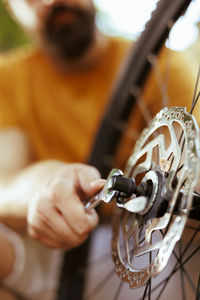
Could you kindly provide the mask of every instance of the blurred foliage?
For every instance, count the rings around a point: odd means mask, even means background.
[[[0,51],[5,51],[14,48],[18,47],[23,44],[28,43],[29,41],[27,37],[21,29],[10,16],[4,6],[2,2],[2,0],[0,0]],[[107,26],[106,30],[106,34],[113,34],[113,28],[109,27],[109,15],[100,10],[100,8],[96,6],[97,12],[98,12],[97,19],[97,25],[101,24],[99,23],[105,24],[107,24],[103,26],[106,27]],[[200,34],[199,37],[197,41],[185,52],[187,52],[192,55],[199,60],[200,54]],[[198,24],[199,30],[200,33],[200,24]],[[120,33],[116,34],[120,36]],[[102,25],[101,27],[100,25],[101,29],[102,31]],[[14,0],[12,1],[16,1],[18,0]]]
[[[2,0],[0,0],[0,51],[5,51],[12,48],[18,47],[23,44],[28,42],[27,38],[21,29],[17,25],[9,15],[6,10],[2,2]],[[15,1],[17,0],[12,0]]]

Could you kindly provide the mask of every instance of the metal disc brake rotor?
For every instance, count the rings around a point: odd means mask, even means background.
[[[169,109],[165,108],[159,112],[142,133],[136,144],[133,152],[128,161],[125,172],[125,176],[134,178],[138,184],[142,183],[148,183],[150,191],[147,204],[144,210],[139,213],[131,213],[122,208],[117,208],[113,220],[112,255],[116,272],[120,279],[129,283],[131,288],[139,287],[143,285],[148,281],[150,277],[154,277],[160,273],[166,265],[177,241],[180,239],[189,214],[192,203],[192,193],[197,183],[199,175],[200,155],[199,129],[194,117],[186,112],[185,108],[177,107],[173,107]]]

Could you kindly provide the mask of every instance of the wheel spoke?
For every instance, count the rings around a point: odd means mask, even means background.
[[[184,256],[190,246],[198,233],[200,230],[200,224],[196,229],[195,227],[195,232],[193,234],[191,238],[188,242],[187,245],[186,245],[184,250],[182,256]]]
[[[148,296],[148,300],[151,300],[151,279],[150,277],[149,283]],[[152,261],[152,254],[150,251],[149,256],[149,265],[151,265]]]
[[[176,272],[180,270],[180,266],[178,267],[177,268],[178,262],[174,267],[170,274],[163,280],[152,289],[152,292],[159,288],[160,286],[164,284],[163,288],[162,289],[165,288],[165,287],[168,282]],[[192,254],[185,259],[182,264],[184,265],[189,261],[191,257],[195,255],[200,249],[200,246],[196,248],[192,253]],[[161,290],[160,294],[163,291]],[[156,298],[159,299],[159,296]]]
[[[149,290],[151,286],[150,281],[152,280],[149,280],[146,285],[143,295],[144,296],[140,299],[144,300],[147,294],[147,290],[148,292],[148,297],[149,295]]]
[[[113,300],[118,300],[118,298],[119,296],[124,283],[124,282],[121,281],[114,296]]]
[[[167,85],[164,83],[166,78],[163,79],[163,76],[160,70],[159,63],[157,57],[154,55],[148,55],[147,59],[151,65],[155,75],[158,86],[162,95],[162,105],[161,109],[165,107],[169,106],[169,98],[167,92]],[[165,75],[166,76],[168,76],[168,70]]]
[[[186,228],[189,229],[194,230],[198,232],[200,232],[200,228],[196,228],[196,227],[190,225],[186,225]]]
[[[168,107],[171,106],[169,97],[168,96],[168,92],[167,94],[169,84],[170,72],[170,59],[171,53],[167,48],[166,55],[166,64],[164,77],[164,81],[163,85],[165,90],[165,95],[163,101],[162,99],[162,103],[163,107],[168,106]],[[167,41],[168,43],[169,45],[170,43],[170,41],[169,37]]]
[[[182,299],[184,300],[186,299],[185,294],[184,278],[184,268],[182,264],[182,242],[180,239],[179,248],[179,257],[181,269],[180,273],[181,281],[182,295]]]
[[[199,276],[197,288],[196,295],[196,300],[200,300],[200,273]]]
[[[154,287],[152,291],[156,290],[158,288],[163,284],[164,284],[157,298],[158,299],[162,294],[172,276],[180,269],[180,265],[177,269],[178,264],[177,262],[170,274],[163,280],[160,283]],[[185,255],[189,247],[192,243],[193,241],[200,229],[200,224],[196,229],[194,233],[186,246],[182,254],[182,258]],[[200,249],[200,247],[197,247],[192,253],[191,255],[184,260],[184,262],[182,262],[182,266]],[[174,251],[173,250],[173,254],[177,257]],[[160,229],[161,234],[164,235],[164,234]]]
[[[91,292],[89,292],[87,296],[85,296],[83,300],[87,300],[88,299],[94,295],[98,293],[99,290],[103,288],[104,284],[115,274],[115,268],[113,268],[97,285]],[[113,299],[113,300],[117,300],[119,295],[124,282],[120,281],[120,283],[116,293]],[[133,257],[133,248],[129,250],[129,256],[131,253],[131,260]],[[107,253],[100,257],[100,261],[106,256],[109,254]],[[99,263],[99,258],[89,262],[93,263],[98,261],[95,260],[98,260]],[[124,246],[122,245],[119,247],[121,248]]]
[[[190,113],[192,114],[195,107],[198,101],[200,96],[200,91],[197,96],[193,105],[192,106]]]
[[[199,251],[200,247],[198,247],[193,251],[191,255],[185,257],[190,246],[197,234],[200,230],[200,226],[196,230],[189,242],[188,242],[184,248],[181,241],[179,247],[179,255],[173,250],[173,254],[176,260],[168,277],[160,283],[157,287],[163,284],[161,293],[158,289],[159,295],[161,295],[164,291],[165,287],[173,275],[180,270],[182,293],[182,299],[185,300],[186,299],[185,292],[185,285],[184,283],[188,280],[191,286],[194,287],[194,284],[184,266],[190,259],[194,255]],[[156,55],[153,55],[147,58],[151,64],[157,80],[158,86],[163,96],[162,99],[162,106],[168,106],[169,102],[167,93],[168,87],[164,82],[166,78],[168,85],[169,72],[170,64],[168,63],[165,73],[161,72]],[[142,95],[140,95],[140,99],[138,103],[138,107],[143,114],[144,119],[148,124],[151,119],[151,116],[147,106],[144,99]],[[199,69],[190,113],[192,114],[195,107],[200,96],[200,91],[198,94],[198,86],[200,74],[200,66]],[[97,292],[101,287],[103,287],[113,274],[115,270],[111,270],[104,278],[96,287],[90,295],[90,296]],[[177,136],[177,141],[181,150],[181,154],[185,154],[184,146],[186,148],[185,141],[184,132],[182,131],[180,136],[181,137]],[[144,290],[143,296],[142,300],[148,297],[149,300],[151,299],[151,279],[149,279]],[[124,132],[134,140],[137,140],[139,134],[133,129],[128,130]],[[117,287],[113,300],[117,300],[118,299],[123,287],[123,282],[121,281]],[[182,168],[186,164],[183,159],[178,165],[178,167],[175,172],[176,175]],[[125,122],[120,122],[116,125],[123,132],[125,128]],[[108,252],[97,259],[98,264],[99,263],[108,257]],[[196,300],[200,298],[199,294],[200,290],[200,279],[199,277],[198,290],[194,292],[196,293]],[[172,153],[172,158],[170,154],[170,162],[173,169],[174,163],[174,158]],[[151,264],[152,257],[151,251],[149,254],[149,264]],[[169,227],[167,226],[166,232],[164,234],[168,232]],[[128,251],[132,252],[132,248],[131,250],[129,246]],[[170,51],[167,51],[167,55],[169,56]],[[184,165],[180,163],[184,161]],[[173,219],[171,217],[170,221]],[[140,246],[142,243],[140,241]],[[155,289],[153,287],[152,291]],[[157,299],[161,297],[158,296]],[[142,297],[142,294],[139,296]]]
[[[195,86],[195,87],[192,103],[190,113],[192,114],[194,109],[199,97],[197,94],[197,90],[199,82],[200,74],[200,64],[199,67],[196,81]]]
[[[188,273],[185,269],[185,267],[183,270],[187,279],[190,284],[190,285],[192,288],[194,292],[195,294],[196,292],[196,287],[194,283]]]
[[[200,250],[200,246],[198,246],[187,258],[183,261],[183,265],[187,263],[192,257],[193,256]]]
[[[130,138],[131,140],[136,141],[137,141],[138,137],[139,139],[139,134],[135,129],[131,127],[132,128],[128,128],[127,131],[125,131],[126,136]]]
[[[92,296],[98,293],[99,290],[104,287],[105,283],[114,275],[115,271],[115,269],[110,270],[112,271],[108,271],[110,272],[106,275],[105,276],[97,285],[91,292],[89,292],[87,296],[85,296],[83,300],[86,300],[90,298],[90,297],[94,298]]]
[[[182,129],[178,142],[179,146],[181,143],[182,142],[181,150],[181,154],[183,154],[183,152],[185,144],[185,138],[183,139],[183,143],[182,140],[182,139],[184,132]],[[172,157],[172,155],[172,153],[171,153],[168,159],[168,161],[171,157],[173,158],[171,159],[170,168],[171,169],[172,164],[174,160],[174,156]],[[176,174],[183,168],[184,164],[182,164],[178,169],[176,173]]]
[[[137,103],[137,104],[140,109],[141,113],[142,113],[145,120],[146,124],[150,124],[149,123],[152,119],[152,117],[148,108],[146,104],[146,102],[142,95],[138,98]]]
[[[180,271],[181,276],[182,292],[183,299],[185,299],[185,287],[183,277],[183,275],[185,275],[189,282],[194,292],[195,293],[196,293],[196,289],[195,285],[192,280],[187,271],[183,265],[182,259],[183,257],[182,253],[179,248],[179,258],[177,255],[175,251],[173,251],[173,254],[177,261],[177,264],[179,264],[181,270]],[[182,247],[182,242],[180,241],[179,247],[183,248]]]

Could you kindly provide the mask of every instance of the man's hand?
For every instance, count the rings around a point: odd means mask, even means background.
[[[15,178],[12,185],[12,196],[9,201],[9,208],[11,203],[15,203],[16,211],[13,207],[11,214],[15,219],[15,213],[19,217],[27,219],[27,230],[30,236],[36,239],[45,245],[56,248],[68,249],[79,246],[86,239],[88,234],[98,224],[98,217],[94,209],[87,213],[85,211],[83,201],[91,197],[103,187],[104,181],[99,179],[100,175],[95,168],[81,164],[67,164],[56,161],[46,161],[34,165],[28,168]]]
[[[28,207],[28,214],[27,218],[28,222],[28,231],[31,236],[48,246],[67,249],[80,245],[86,238],[88,234],[98,223],[98,217],[95,211],[92,209],[90,213],[86,213],[82,201],[94,195],[102,186],[101,182],[93,183],[94,180],[99,179],[99,175],[96,169],[88,166],[75,164],[60,167],[55,173],[51,174],[45,184],[41,185],[41,189],[37,190]]]

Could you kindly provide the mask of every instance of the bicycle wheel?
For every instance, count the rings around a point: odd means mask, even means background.
[[[114,156],[120,142],[123,146],[123,142],[120,141],[123,134],[123,130],[133,109],[133,105],[137,102],[138,94],[140,97],[142,88],[161,48],[168,35],[172,25],[183,13],[189,5],[190,1],[175,0],[167,1],[162,0],[158,3],[156,11],[152,15],[151,19],[146,26],[145,30],[137,44],[133,46],[133,51],[127,63],[127,67],[122,75],[121,79],[118,84],[99,131],[89,162],[94,165],[102,172],[104,177],[112,166]],[[97,267],[90,272],[91,281],[96,282],[96,286],[94,290],[89,286],[84,299],[91,299],[96,300],[104,298],[107,299],[146,299],[145,297],[156,299],[165,299],[164,292],[166,292],[168,299],[171,285],[166,289],[166,285],[170,280],[172,276],[180,270],[180,281],[181,295],[182,299],[186,299],[185,282],[185,277],[191,288],[192,292],[198,300],[198,275],[194,280],[185,268],[185,265],[190,257],[190,251],[196,254],[199,249],[199,246],[192,250],[188,249],[191,243],[199,233],[199,227],[197,223],[188,225],[188,231],[196,228],[191,238],[187,239],[187,235],[184,235],[184,240],[186,236],[186,241],[179,242],[179,249],[173,251],[174,261],[167,263],[168,272],[163,271],[162,276],[166,279],[156,279],[154,283],[149,280],[151,276],[147,278],[147,282],[146,287],[142,287],[136,290],[124,291],[124,281],[128,281],[128,287],[132,281],[137,283],[139,273],[131,274],[128,280],[119,280],[119,285],[117,282],[119,278],[114,274],[114,284],[110,285],[110,278],[115,272],[111,264],[111,271],[105,275],[100,269],[104,267],[102,260],[108,265],[107,254],[96,260]],[[130,224],[130,218],[126,216],[116,223],[125,222],[124,228]],[[122,271],[127,271],[127,269],[118,270],[118,275],[127,279],[128,274],[123,275]],[[156,255],[147,250],[150,261],[155,259]],[[105,242],[104,231],[99,229],[103,237],[103,248],[105,248]],[[118,250],[118,255],[125,256],[129,254],[122,251]],[[114,236],[121,229],[114,227]],[[193,268],[197,261],[196,257],[192,255],[194,262]],[[150,290],[156,290],[156,294],[154,293],[151,297]],[[140,227],[144,234],[144,230],[141,227],[141,223],[135,224]],[[113,258],[115,262],[114,269],[116,269],[117,259]],[[189,252],[188,256],[183,259],[183,255]],[[102,281],[98,272],[103,273]],[[98,237],[97,244],[102,240]],[[165,231],[160,234],[165,236]],[[103,292],[99,291],[102,286]],[[117,238],[119,238],[120,233],[117,234]],[[123,241],[123,234],[121,234],[121,238]],[[115,245],[113,251],[117,250]],[[108,246],[108,253],[111,247]],[[133,280],[135,275],[137,278]],[[114,167],[116,165],[114,160]]]
[[[141,35],[140,39],[133,46],[130,57],[126,63],[126,67],[114,91],[113,96],[100,126],[89,161],[93,165],[97,167],[101,171],[103,176],[105,177],[112,166],[112,158],[114,155],[122,134],[123,134],[123,125],[128,121],[134,105],[135,104],[150,71],[152,67],[151,59],[156,59],[161,49],[169,34],[170,30],[177,19],[182,15],[189,5],[191,1],[180,1],[159,1],[156,9],[152,14],[150,21],[146,25],[145,29]]]

